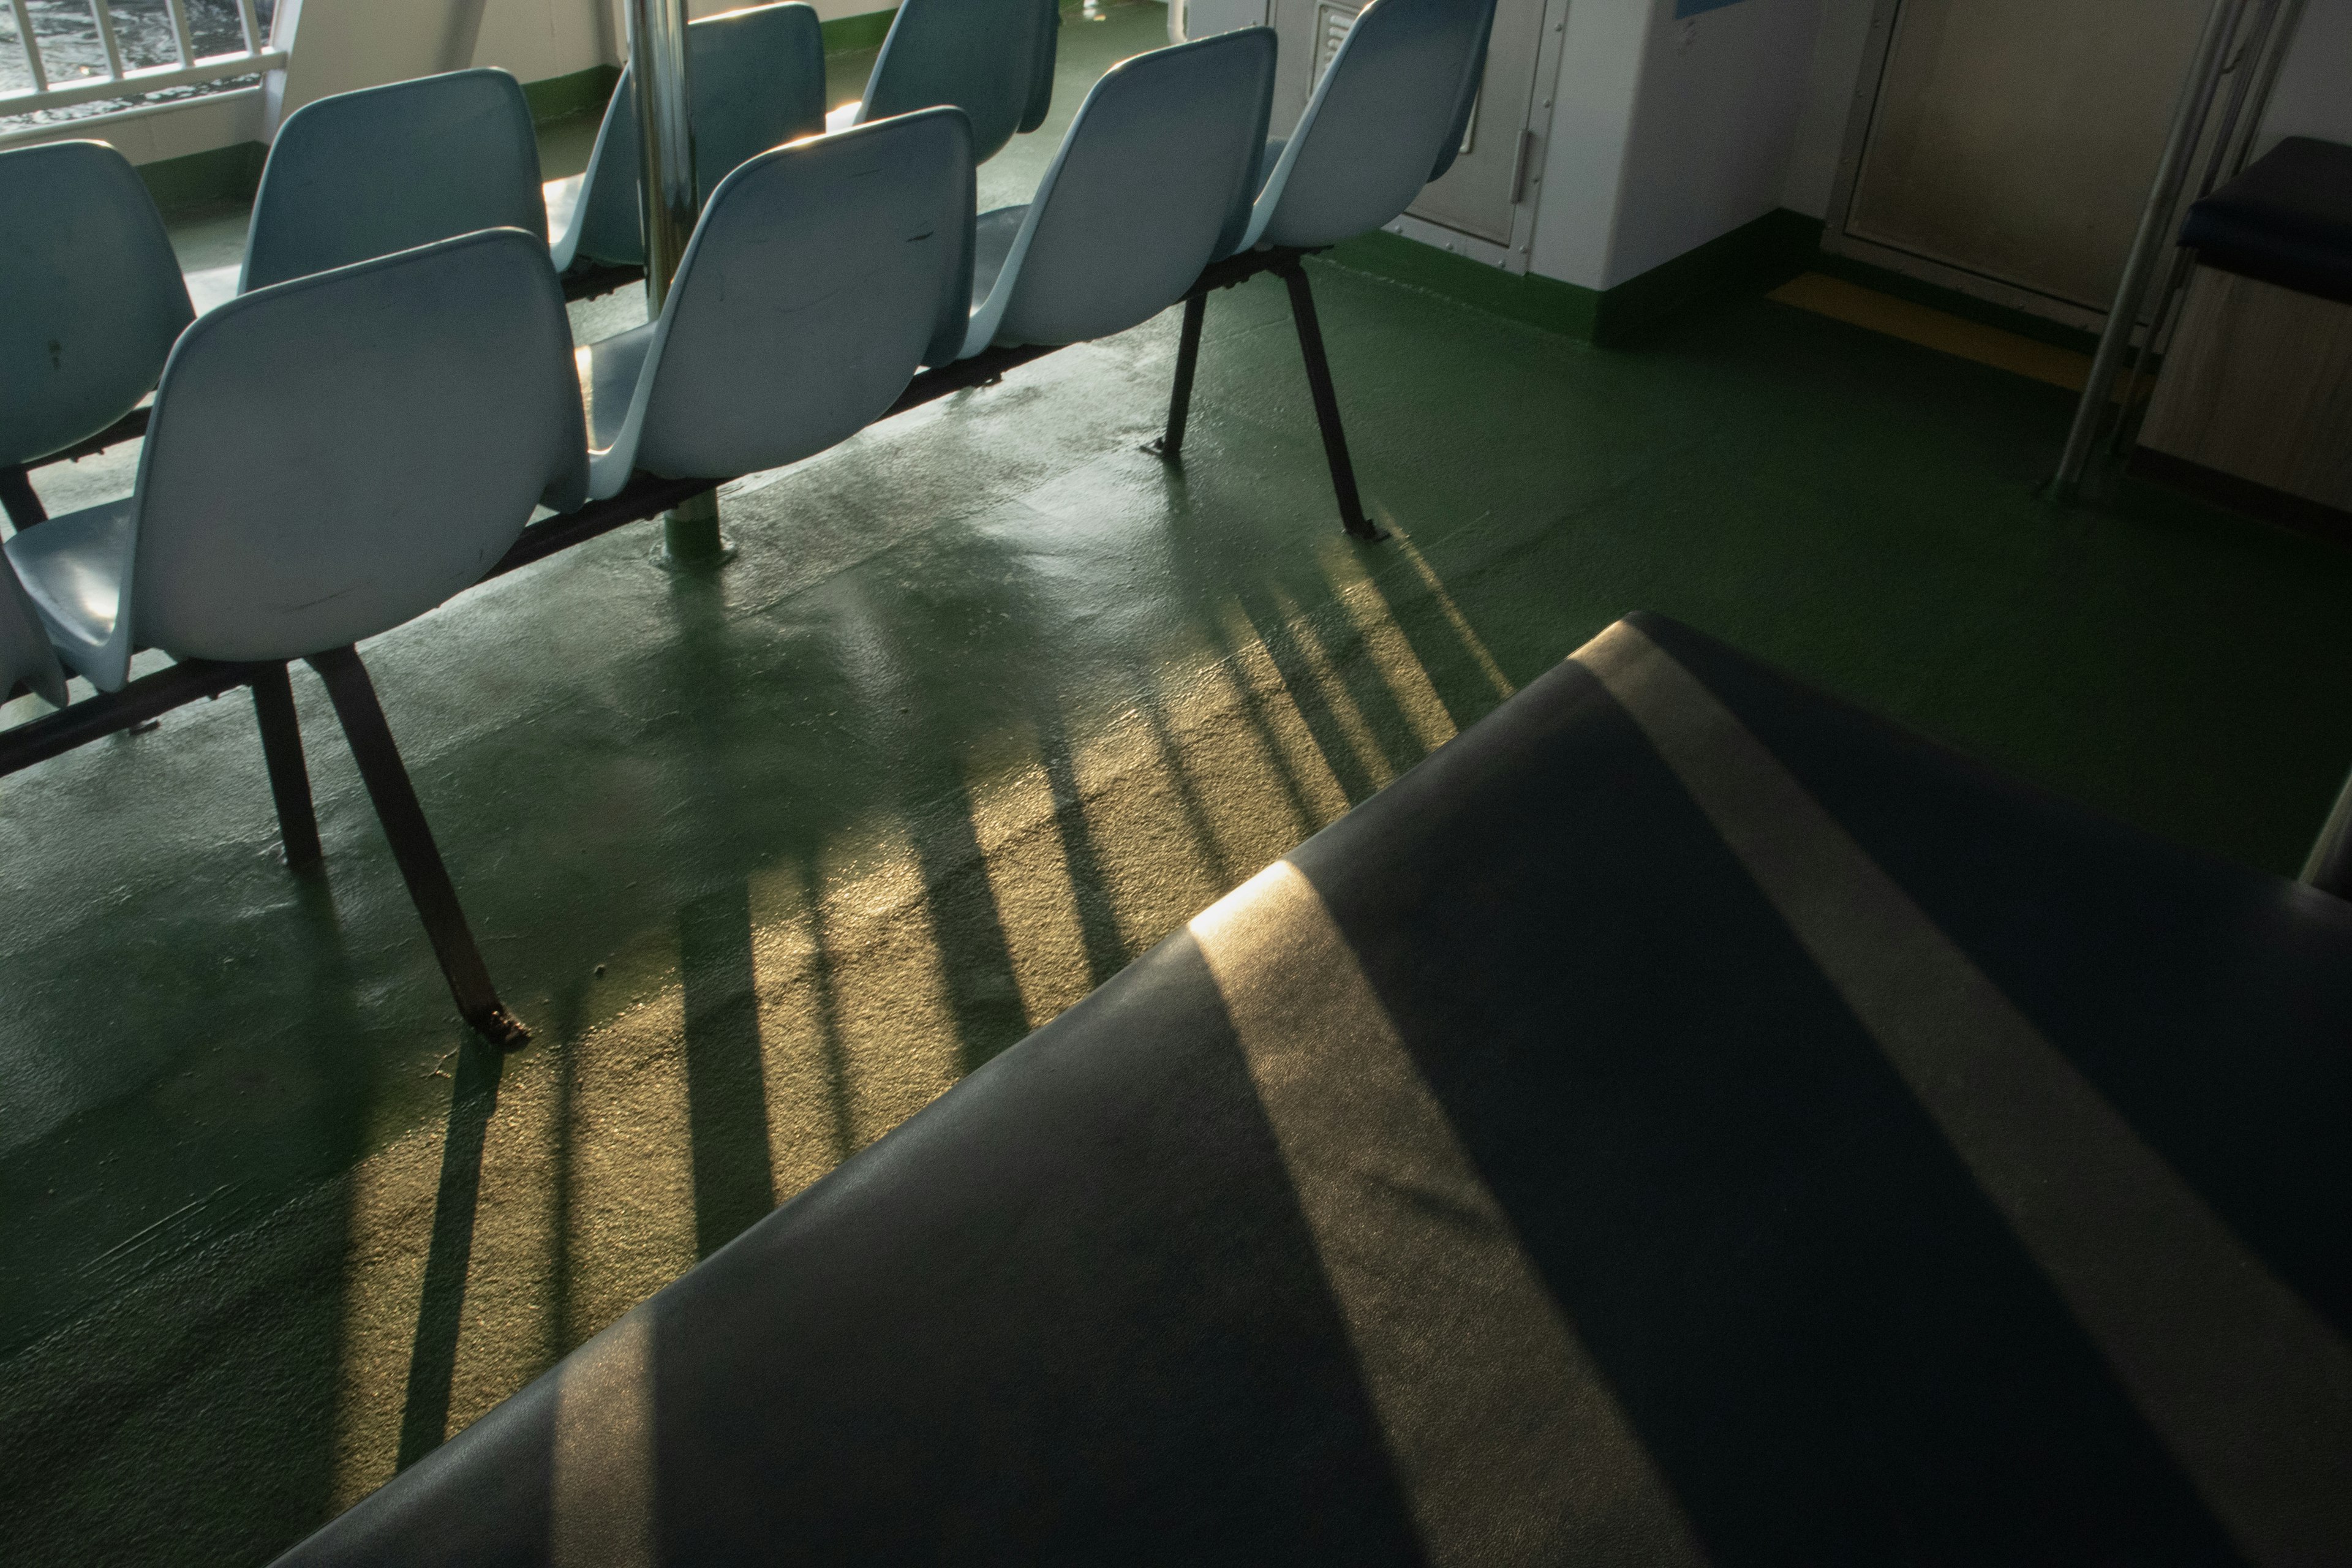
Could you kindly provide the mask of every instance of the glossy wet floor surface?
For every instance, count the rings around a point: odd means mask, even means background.
[[[256,1563],[299,1537],[1457,731],[1627,609],[1662,609],[1992,763],[2179,842],[2291,872],[2352,755],[2352,555],[2147,489],[2064,510],[2036,498],[2067,421],[2064,392],[1759,299],[1700,312],[1632,351],[1596,351],[1322,262],[1311,268],[1369,501],[1392,540],[1361,546],[1339,534],[1281,289],[1265,278],[1213,300],[1192,432],[1181,468],[1140,450],[1163,416],[1177,319],[1055,355],[724,494],[737,559],[715,575],[666,571],[641,525],[480,588],[364,649],[493,972],[537,1041],[499,1061],[458,1026],[315,679],[296,675],[328,858],[314,876],[282,866],[249,703],[207,702],[0,783],[0,1541],[26,1562]],[[990,165],[984,203],[1021,198],[1093,73],[1159,39],[1162,11],[1140,5],[1068,24],[1055,126]],[[43,481],[56,506],[130,473],[92,463]]]

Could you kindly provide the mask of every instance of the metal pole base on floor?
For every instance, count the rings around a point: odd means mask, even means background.
[[[530,1034],[499,999],[366,670],[353,648],[346,647],[310,656],[306,660],[322,679],[401,872],[462,1017],[493,1045],[505,1049],[518,1048],[529,1043]]]
[[[722,534],[716,489],[698,494],[664,514],[664,562],[673,567],[707,570],[725,564],[735,553]]]

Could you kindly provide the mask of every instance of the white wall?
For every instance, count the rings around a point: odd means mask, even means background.
[[[2308,0],[2264,118],[2258,151],[2284,135],[2305,135],[2352,145],[2352,0]]]
[[[1629,141],[1617,219],[1602,287],[1612,287],[1774,210],[1780,206],[1813,58],[1821,0],[1740,0],[1676,21],[1670,0],[1658,0]]]
[[[1552,118],[1546,138],[1538,208],[1529,258],[1531,272],[1595,289],[1604,285],[1642,67],[1656,0],[1570,0]]]
[[[101,120],[64,121],[42,134],[10,142],[11,147],[74,140],[100,140],[110,144],[136,165],[262,140],[265,108],[263,89],[253,88],[207,95],[199,99],[132,110]]]
[[[1827,215],[1854,101],[1858,94],[1863,58],[1870,39],[1874,0],[1821,0],[1822,13],[1803,103],[1798,118],[1781,205],[1818,219]]]
[[[1570,5],[1559,86],[1544,162],[1543,191],[1530,260],[1534,272],[1591,289],[1609,289],[1770,212],[1781,204],[1815,66],[1822,0],[1738,0],[1677,20],[1674,0],[1575,0]]]

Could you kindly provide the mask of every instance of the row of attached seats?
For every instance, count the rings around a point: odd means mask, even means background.
[[[265,668],[254,689],[290,858],[316,839],[283,668],[302,658],[324,678],[463,1014],[492,1039],[519,1042],[524,1031],[499,1005],[352,645],[410,620],[484,577],[542,505],[560,512],[619,493],[635,472],[716,481],[787,464],[836,444],[887,411],[918,371],[1004,344],[1062,344],[1126,330],[1184,297],[1213,260],[1255,243],[1326,244],[1393,217],[1457,142],[1492,0],[1379,0],[1361,16],[1289,139],[1265,140],[1276,47],[1270,29],[1248,28],[1133,58],[1095,84],[1031,203],[976,215],[974,120],[961,107],[922,108],[770,149],[739,164],[711,192],[658,316],[576,353],[546,242],[522,224],[490,226],[256,286],[190,322],[186,293],[158,286],[136,310],[60,312],[76,347],[48,375],[9,374],[5,458],[55,450],[102,426],[140,396],[137,350],[173,333],[131,495],[18,530],[4,552],[15,573],[0,600],[0,675],[60,696],[62,662],[103,691],[124,687],[137,649]],[[66,209],[105,192],[104,226],[49,256],[47,302],[79,300],[79,267],[108,249],[170,253],[159,221],[120,156],[91,142],[0,155],[0,184],[24,168]],[[369,115],[401,93],[418,105],[473,95],[485,73],[458,73],[367,93]],[[290,263],[264,244],[258,203],[247,282]],[[6,316],[14,337],[45,313],[38,287]],[[785,4],[749,14],[769,26],[807,8]],[[356,189],[304,162],[324,192]],[[37,359],[15,342],[7,364]]]

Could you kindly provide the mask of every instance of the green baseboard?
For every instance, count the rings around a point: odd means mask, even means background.
[[[602,112],[619,79],[619,68],[609,65],[599,65],[557,78],[524,84],[523,90],[535,121],[541,124],[583,114]]]
[[[1593,336],[1598,291],[1530,274],[1514,274],[1384,231],[1374,231],[1345,241],[1328,252],[1328,259],[1337,265],[1440,295],[1476,309],[1563,335],[1589,340]]]
[[[1480,310],[1602,346],[1622,346],[1692,307],[1711,300],[1770,289],[1811,265],[1818,254],[1822,223],[1780,208],[1607,290],[1596,290],[1531,274],[1514,274],[1386,232],[1368,234],[1337,246],[1328,258],[1337,264],[1440,294]]]
[[[822,24],[824,48],[828,54],[878,48],[887,33],[896,14],[895,8],[866,13],[826,21]]]
[[[266,146],[257,141],[140,164],[137,170],[159,209],[167,213],[224,202],[249,201],[257,188],[267,153]]]

